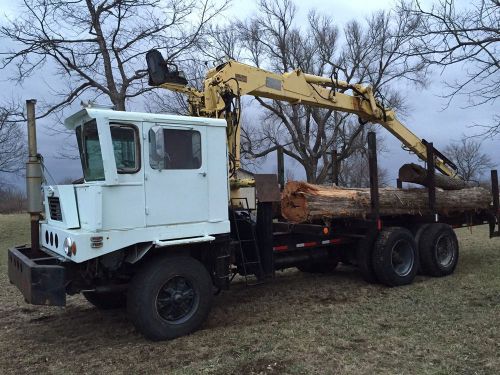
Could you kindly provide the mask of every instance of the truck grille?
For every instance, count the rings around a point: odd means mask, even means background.
[[[48,197],[49,210],[50,214],[50,218],[53,220],[62,221],[62,215],[59,198],[57,197]]]

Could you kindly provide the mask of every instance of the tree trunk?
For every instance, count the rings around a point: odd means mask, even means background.
[[[314,185],[303,182],[292,182],[287,183],[283,192],[281,202],[282,215],[289,221],[294,223],[309,222],[315,220],[329,218],[365,218],[370,212],[370,192],[368,188],[344,188]],[[385,188],[379,190],[380,215],[400,215],[404,214],[421,215],[431,213],[428,208],[428,194],[426,189],[405,189]],[[488,190],[478,187],[450,191],[436,190],[436,204],[439,214],[446,214],[468,210],[488,209],[491,203],[491,196]]]
[[[425,186],[427,186],[427,170],[419,165],[412,163],[403,165],[399,170],[399,178],[402,182],[406,182],[418,184]],[[436,186],[445,190],[458,190],[473,186],[474,185],[458,178],[454,178],[436,173],[435,176],[435,182]]]

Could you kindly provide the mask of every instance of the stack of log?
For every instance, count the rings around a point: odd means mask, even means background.
[[[366,218],[371,212],[370,188],[342,188],[334,186],[315,185],[304,182],[291,181],[286,184],[282,194],[281,205],[282,215],[289,221],[295,223],[309,222],[320,219],[331,218]],[[471,187],[462,181],[440,175],[436,175],[436,204],[437,213],[446,215],[456,212],[487,209],[491,206],[491,195],[488,190],[480,187]],[[380,215],[401,215],[405,214],[416,215],[430,214],[427,189],[419,188],[404,189],[388,188],[381,188],[379,192]],[[400,176],[404,181],[425,184],[426,170],[417,165],[404,165],[400,171]]]

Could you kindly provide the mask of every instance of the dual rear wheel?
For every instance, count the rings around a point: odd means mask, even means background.
[[[426,224],[417,229],[414,236],[408,229],[400,227],[391,227],[383,229],[379,234],[370,241],[369,236],[358,243],[357,262],[365,280],[369,282],[380,282],[389,286],[396,286],[410,284],[414,279],[419,269],[426,275],[438,277],[452,274],[458,262],[458,242],[454,231],[449,225],[437,223],[435,224]]]
[[[411,232],[404,228],[398,227],[392,227],[381,230],[374,244],[372,258],[373,270],[377,280],[384,284],[391,286],[396,286],[409,284],[413,281],[418,269],[418,256],[416,243]]]
[[[436,277],[446,276],[452,274],[457,266],[459,254],[459,247],[457,238],[455,232],[449,225],[443,224],[431,224],[424,229],[418,240],[418,245],[420,260],[420,267],[423,274]]]

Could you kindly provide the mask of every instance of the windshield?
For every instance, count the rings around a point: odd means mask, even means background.
[[[104,170],[101,150],[97,128],[96,120],[92,120],[76,128],[76,132],[78,145],[85,181],[100,181],[104,180]],[[116,165],[118,173],[136,173],[140,168],[139,149],[139,145],[137,129],[133,125],[111,124],[111,134]]]
[[[104,180],[104,169],[102,159],[101,149],[98,134],[96,120],[91,120],[83,125],[83,131],[81,126],[77,126],[76,131],[77,139],[81,162],[85,181],[95,181]]]

